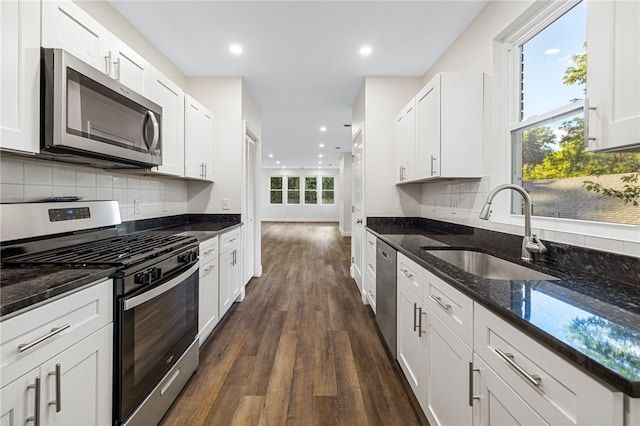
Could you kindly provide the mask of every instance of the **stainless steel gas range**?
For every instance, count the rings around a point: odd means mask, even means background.
[[[150,232],[119,235],[117,227],[120,223],[119,209],[116,201],[66,202],[6,204],[0,205],[0,215],[2,234],[2,265],[109,265],[117,268],[114,278],[114,342],[113,425],[153,425],[158,423],[198,366],[198,347],[196,338],[198,327],[198,246],[196,238]]]

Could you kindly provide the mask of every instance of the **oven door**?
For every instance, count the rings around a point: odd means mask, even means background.
[[[178,360],[196,337],[198,328],[198,263],[196,262],[185,271],[150,289],[120,298],[117,303],[116,346],[115,366],[116,380],[115,389],[114,414],[118,424],[125,420]]]

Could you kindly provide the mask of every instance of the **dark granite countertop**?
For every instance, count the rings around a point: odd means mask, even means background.
[[[519,260],[522,237],[417,218],[404,221],[368,217],[367,226],[375,235],[453,286],[578,367],[632,397],[640,397],[640,278],[640,259],[545,242],[550,251],[546,255],[538,257],[532,265]],[[558,280],[519,281],[483,279],[462,270],[430,254],[421,248],[438,246],[479,249],[485,252],[559,278]]]
[[[116,269],[110,266],[63,266],[42,265],[38,266],[3,266],[0,272],[0,316],[4,320],[6,316],[36,304],[74,290],[103,278],[107,278],[114,273]]]
[[[117,269],[112,266],[80,265],[42,265],[38,266],[22,265],[10,265],[4,264],[0,270],[0,317],[3,321],[8,316],[21,310],[76,289],[99,279],[111,276]],[[125,222],[117,227],[120,234],[127,234],[137,232],[147,232],[173,235],[177,234],[196,237],[201,242],[242,225],[239,214],[220,215],[216,214],[187,214]]]

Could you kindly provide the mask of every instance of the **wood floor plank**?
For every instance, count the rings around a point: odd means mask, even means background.
[[[162,421],[162,426],[173,425],[303,426],[314,425],[425,425],[427,421],[415,411],[418,402],[409,393],[395,360],[389,357],[383,346],[370,308],[362,303],[362,297],[349,273],[350,255],[350,239],[341,237],[335,223],[263,223],[262,244],[263,275],[248,283],[244,302],[234,304],[233,309],[217,327],[201,350],[199,368]]]

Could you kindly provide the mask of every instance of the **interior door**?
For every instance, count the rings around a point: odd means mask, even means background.
[[[363,131],[361,128],[353,139],[352,152],[352,239],[351,243],[352,259],[352,275],[362,295],[364,295],[362,284],[363,280],[362,276],[363,264],[364,234],[363,191],[363,185],[364,181],[363,176]]]
[[[245,246],[244,279],[243,283],[247,283],[255,274],[255,210],[256,196],[255,192],[256,182],[256,141],[252,139],[249,135],[245,135],[245,197],[246,213],[244,221],[246,223],[244,237],[245,235]]]

